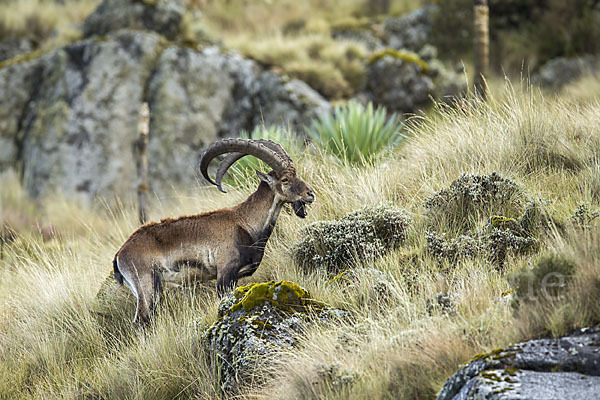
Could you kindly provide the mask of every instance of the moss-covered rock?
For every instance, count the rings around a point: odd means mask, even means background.
[[[314,223],[305,228],[302,233],[303,239],[294,246],[293,253],[296,263],[308,271],[321,268],[336,273],[357,262],[364,262],[380,256],[397,247],[406,239],[410,218],[404,210],[387,207],[371,207],[353,212],[345,216],[338,221],[322,221]]]
[[[470,362],[464,365],[446,382],[439,395],[437,400],[480,399],[500,400],[521,399],[552,399],[565,398],[579,400],[597,397],[600,378],[598,367],[600,360],[600,328],[588,328],[571,335],[555,339],[541,339],[529,341],[494,350],[488,353],[474,356]]]
[[[277,356],[277,351],[290,349],[298,344],[298,338],[309,325],[317,321],[323,321],[336,317],[343,317],[346,313],[340,310],[333,310],[314,300],[307,290],[292,282],[286,281],[272,282],[254,283],[237,288],[221,301],[218,311],[218,321],[207,329],[203,337],[203,342],[210,354],[214,355],[221,372],[221,386],[224,392],[233,393],[252,380],[255,385],[258,376],[265,378],[269,375],[268,370]]]
[[[389,48],[373,53],[369,60],[369,64],[372,64],[376,62],[386,56],[393,57],[404,61],[409,63],[413,63],[417,65],[421,68],[424,73],[428,73],[430,68],[428,64],[415,53],[410,51],[390,49]]]

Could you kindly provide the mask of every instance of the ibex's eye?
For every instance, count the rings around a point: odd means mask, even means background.
[[[282,181],[282,183],[287,184],[289,182],[288,178],[283,178]]]

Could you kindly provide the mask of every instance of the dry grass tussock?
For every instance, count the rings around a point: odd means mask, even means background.
[[[412,121],[406,144],[394,154],[385,154],[372,165],[361,167],[347,166],[312,148],[291,150],[300,175],[312,186],[318,198],[305,221],[283,212],[258,273],[242,282],[287,279],[306,287],[315,298],[351,312],[351,319],[334,327],[318,327],[308,332],[301,347],[285,355],[273,369],[275,380],[267,387],[249,387],[242,398],[390,398],[432,398],[448,376],[477,353],[536,336],[555,335],[600,322],[600,235],[596,219],[570,219],[582,202],[592,211],[600,208],[600,180],[591,178],[600,174],[600,103],[546,98],[535,92],[509,89],[486,104],[470,101],[453,108],[441,107],[429,117]],[[99,206],[90,210],[54,197],[34,203],[27,199],[14,175],[5,172],[0,178],[0,211],[5,233],[0,264],[0,398],[219,398],[218,372],[198,340],[203,328],[216,320],[217,299],[213,282],[185,292],[170,292],[159,310],[152,328],[144,333],[131,328],[132,312],[123,312],[116,303],[108,314],[99,315],[96,293],[111,271],[112,256],[135,226],[136,212],[128,203],[120,207]],[[538,252],[524,255],[508,253],[503,272],[496,270],[484,253],[449,263],[426,253],[425,230],[431,226],[423,202],[464,173],[482,175],[494,172],[521,185],[529,198],[537,200],[551,223],[538,227],[534,237],[541,243]],[[352,287],[320,271],[307,272],[295,265],[290,251],[307,223],[336,219],[366,205],[389,205],[406,210],[413,220],[403,245],[364,266],[387,273],[385,300],[368,291],[379,283],[375,274],[357,273]],[[154,200],[152,219],[219,208],[239,202],[258,184],[255,180],[240,184],[224,196],[213,188],[198,188],[198,196]],[[473,217],[470,226],[483,227],[488,215],[466,216],[458,208],[435,228],[451,235],[457,222]],[[535,292],[544,271],[571,271],[555,293]],[[37,226],[54,225],[54,234],[45,237]],[[506,295],[510,289],[532,296]]]
[[[68,43],[81,37],[81,33],[77,25],[83,22],[86,17],[93,11],[100,2],[99,0],[68,0],[64,1],[46,0],[29,0],[25,1],[15,0],[5,0],[2,5],[0,13],[0,38],[23,37],[32,40],[44,49],[50,49]]]

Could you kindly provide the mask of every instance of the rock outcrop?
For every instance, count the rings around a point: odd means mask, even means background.
[[[209,353],[215,355],[220,368],[222,381],[221,386],[224,392],[233,393],[253,378],[269,376],[268,368],[274,361],[277,350],[287,350],[297,345],[299,337],[310,324],[320,320],[325,321],[332,318],[346,316],[346,312],[325,307],[310,296],[309,292],[291,281],[253,283],[236,289],[225,298],[219,306],[218,313],[219,320],[208,328],[203,338],[204,343]]]
[[[34,196],[43,195],[57,189],[72,197],[102,195],[107,196],[113,193],[125,193],[133,187],[135,171],[131,153],[137,134],[135,130],[139,107],[143,99],[145,82],[151,74],[155,55],[160,49],[161,38],[155,33],[120,32],[108,39],[88,39],[57,50],[24,64],[15,64],[0,70],[0,82],[5,86],[17,76],[23,81],[24,85],[12,85],[14,92],[8,92],[0,102],[0,109],[8,113],[14,112],[19,121],[2,130],[2,138],[12,138],[18,160],[22,165],[26,188]],[[19,108],[9,100],[15,92],[21,94],[22,102]]]
[[[436,12],[438,7],[434,5],[430,5],[414,11],[404,16],[395,18],[389,18],[384,21],[384,33],[388,46],[395,49],[408,49],[416,52],[421,50],[426,44],[431,43],[431,35],[433,28],[432,17],[431,19],[432,12]]]
[[[575,334],[556,339],[542,339],[528,341],[477,356],[470,362],[462,367],[445,384],[439,395],[438,400],[459,400],[476,399],[499,400],[536,399],[542,400],[559,399],[579,400],[596,398],[600,390],[600,327],[581,330]]]
[[[22,170],[26,189],[35,197],[59,191],[70,197],[89,201],[98,196],[133,195],[137,178],[133,159],[134,143],[137,138],[138,111],[144,100],[150,104],[149,163],[151,190],[163,194],[175,186],[189,186],[196,183],[196,166],[203,147],[221,136],[238,136],[241,130],[251,131],[258,124],[289,126],[300,131],[310,118],[330,109],[329,103],[303,82],[286,79],[260,68],[255,62],[213,47],[197,50],[169,40],[177,29],[182,11],[178,2],[148,2],[105,0],[87,20],[84,29],[89,38],[41,55],[34,53],[0,63],[0,85],[3,95],[0,99],[0,170],[15,166]],[[114,8],[123,2],[125,8]]]
[[[370,100],[377,104],[385,106],[388,110],[406,113],[415,113],[429,105],[431,98],[449,103],[460,97],[466,90],[466,79],[455,71],[447,68],[442,62],[437,59],[437,50],[432,46],[423,46],[419,54],[410,51],[386,49],[373,55],[368,68],[365,95]]]
[[[567,58],[561,57],[553,59],[544,64],[532,77],[532,82],[550,90],[559,90],[568,84],[576,80],[587,73],[595,73],[598,65],[597,60],[591,56],[576,58]]]

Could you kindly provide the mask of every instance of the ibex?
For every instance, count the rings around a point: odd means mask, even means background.
[[[297,176],[292,160],[279,144],[268,140],[224,139],[209,146],[200,158],[200,171],[205,178],[225,193],[222,187],[222,180],[228,168],[245,155],[252,155],[262,160],[273,169],[267,174],[256,171],[260,181],[259,188],[243,202],[233,207],[174,219],[163,219],[158,223],[149,223],[139,228],[129,237],[116,254],[113,263],[115,279],[121,284],[125,283],[137,299],[137,308],[134,320],[135,324],[147,324],[159,298],[163,283],[181,285],[200,281],[204,282],[216,278],[219,296],[234,286],[239,278],[249,276],[255,272],[262,260],[266,243],[272,232],[282,207],[286,203],[292,203],[296,215],[301,218],[306,217],[306,205],[312,203],[315,197],[310,188]],[[215,181],[210,178],[207,171],[209,163],[216,157],[230,152],[221,162],[217,170]]]

